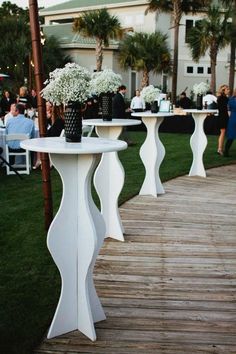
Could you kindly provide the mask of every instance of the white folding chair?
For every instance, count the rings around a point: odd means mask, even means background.
[[[83,125],[82,128],[82,136],[85,136],[90,137],[93,131],[94,127],[95,126],[89,126]],[[60,137],[64,137],[65,136],[65,132],[64,129],[63,129],[60,135]]]
[[[95,126],[83,125],[82,128],[82,136],[85,136],[90,137],[93,131],[94,127]]]
[[[14,169],[20,174],[29,174],[30,172],[31,165],[30,156],[30,151],[22,149],[18,150],[14,149],[12,149],[8,146],[8,142],[11,141],[16,141],[16,140],[20,141],[24,140],[29,139],[29,135],[27,134],[10,134],[6,135],[6,161],[7,161],[9,165],[6,165],[6,171],[7,175],[13,174],[15,173],[11,168],[10,166],[12,165],[10,159],[11,161],[11,156],[17,157],[20,156],[25,158],[25,162],[17,164],[15,162],[13,165]]]

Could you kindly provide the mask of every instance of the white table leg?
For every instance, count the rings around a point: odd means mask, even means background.
[[[140,156],[142,160],[145,167],[146,172],[144,181],[139,193],[141,195],[152,195],[156,197],[158,193],[159,194],[164,194],[165,192],[159,176],[159,169],[163,159],[165,155],[165,150],[164,146],[160,140],[158,132],[160,124],[161,124],[164,118],[160,117],[152,118],[154,117],[142,117],[143,122],[147,128],[147,134],[146,139],[143,144],[140,150]]]
[[[101,212],[105,221],[106,229],[105,237],[110,237],[122,241],[124,241],[123,231],[124,232],[119,212],[118,205],[118,198],[124,184],[124,178],[125,174],[124,169],[119,159],[117,152],[110,152],[108,153],[103,153],[101,161],[95,173],[94,178],[94,183],[95,187],[100,199],[101,207]],[[122,131],[122,127],[117,126],[113,127],[109,126],[97,126],[96,129],[97,134],[99,137],[112,139],[117,140]]]
[[[195,117],[194,113],[193,116],[195,123],[195,129],[192,135],[190,140],[190,144],[193,154],[193,160],[191,168],[189,174],[189,176],[199,176],[206,177],[206,174],[205,169],[203,163],[203,154],[207,145],[207,140],[203,127],[204,121],[206,117],[205,113],[200,114],[199,112]]]
[[[97,255],[102,244],[105,231],[105,225],[103,219],[92,200],[91,193],[91,177],[96,164],[96,158],[91,155],[63,155],[51,154],[51,160],[61,176],[63,185],[63,194],[61,204],[57,214],[52,223],[48,233],[47,244],[54,260],[60,272],[62,283],[61,293],[58,305],[48,333],[49,338],[74,330],[78,329],[92,340],[96,340],[96,335],[93,322],[105,319],[105,315],[93,284],[92,275],[94,265]]]

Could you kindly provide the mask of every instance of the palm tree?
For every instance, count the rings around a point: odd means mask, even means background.
[[[188,0],[150,0],[146,12],[162,12],[171,13],[172,15],[173,24],[172,28],[174,28],[174,46],[173,63],[172,86],[172,100],[174,104],[176,101],[177,79],[178,71],[178,51],[179,29],[180,23],[182,15],[190,12],[194,13],[205,6],[211,2],[211,0],[192,0],[194,1]]]
[[[85,12],[79,17],[74,20],[73,27],[73,32],[79,33],[85,37],[91,37],[96,39],[96,67],[97,71],[102,71],[103,51],[103,46],[108,47],[110,39],[121,39],[123,32],[119,21],[116,16],[111,16],[107,10],[108,9],[103,8],[103,9],[93,11]]]
[[[236,0],[222,0],[223,5],[227,6],[226,7],[231,9],[232,24],[231,33],[230,52],[230,59],[229,78],[229,86],[231,94],[233,93],[234,86],[235,66],[235,60],[236,40]]]
[[[196,26],[192,28],[189,34],[189,42],[188,44],[191,51],[192,56],[193,60],[197,61],[209,51],[210,60],[211,66],[211,89],[215,94],[216,88],[216,71],[217,57],[219,50],[225,47],[230,41],[229,31],[230,25],[228,22],[229,16],[229,10],[223,14],[219,7],[215,6],[212,6],[208,8],[207,17],[203,19],[196,22]]]
[[[120,45],[119,58],[120,63],[122,67],[126,68],[130,67],[138,71],[142,71],[143,74],[141,86],[143,87],[149,85],[149,74],[152,70],[155,73],[159,73],[163,71],[168,71],[170,67],[170,61],[171,57],[167,42],[167,35],[160,32],[156,32],[151,34],[141,32],[137,32],[131,35],[127,35]]]

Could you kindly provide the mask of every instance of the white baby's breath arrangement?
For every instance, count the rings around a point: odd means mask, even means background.
[[[193,91],[195,95],[202,95],[206,94],[206,92],[210,89],[209,84],[205,82],[200,82],[202,83],[196,84],[193,86]]]
[[[103,71],[92,73],[92,78],[90,84],[90,89],[92,93],[98,95],[98,96],[102,93],[111,93],[116,92],[121,83],[122,78],[121,75],[115,73],[110,69],[104,69]]]
[[[161,90],[157,88],[156,89],[153,85],[149,85],[149,86],[144,87],[141,92],[141,96],[146,103],[153,103],[156,99],[157,101],[160,94]]]
[[[41,92],[42,97],[46,100],[56,105],[62,104],[66,105],[70,102],[75,102],[84,103],[90,96],[90,85],[91,75],[87,69],[82,67],[75,63],[67,63],[64,68],[58,68],[49,74],[49,79],[44,82],[46,86]]]

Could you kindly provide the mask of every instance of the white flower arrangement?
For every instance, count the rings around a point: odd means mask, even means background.
[[[193,91],[195,95],[202,95],[206,94],[206,93],[210,88],[209,84],[205,82],[200,82],[202,83],[196,84],[193,86]]]
[[[92,93],[98,95],[98,96],[102,93],[108,93],[108,92],[112,93],[117,91],[119,86],[121,85],[121,81],[122,79],[121,75],[115,73],[110,69],[104,69],[103,71],[92,73],[92,78],[90,84],[90,89]]]
[[[158,99],[161,91],[160,89],[156,88],[152,85],[150,85],[145,87],[144,87],[141,92],[141,96],[146,103],[151,103]]]
[[[62,104],[66,105],[70,102],[75,102],[84,103],[90,96],[90,85],[91,75],[87,69],[82,67],[75,63],[67,63],[64,68],[59,68],[55,70],[49,74],[49,79],[45,81],[46,86],[41,92],[42,97],[48,101],[56,105]]]

